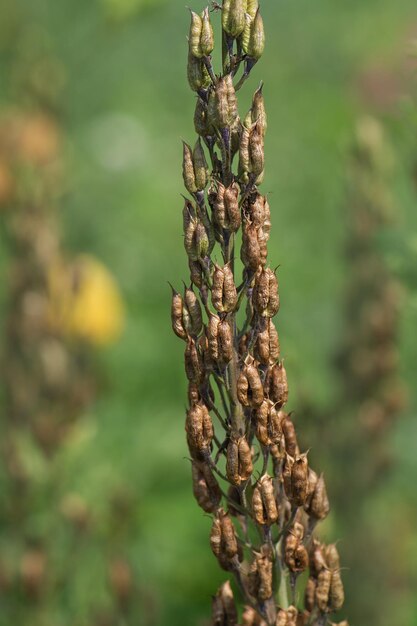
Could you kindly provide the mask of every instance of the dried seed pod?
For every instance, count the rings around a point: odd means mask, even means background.
[[[284,414],[282,421],[282,428],[284,436],[285,442],[285,448],[290,456],[295,457],[298,451],[298,444],[294,425],[288,414]]]
[[[258,482],[253,490],[252,501],[252,506],[255,518],[258,524],[263,525],[270,525],[276,522],[278,518],[278,511],[271,477],[266,473]]]
[[[249,136],[249,171],[255,178],[261,175],[264,170],[264,143],[262,131],[258,122],[252,125]]]
[[[222,9],[222,27],[224,32],[234,38],[237,38],[243,31],[245,27],[245,22],[246,0],[223,0]]]
[[[237,437],[232,437],[227,447],[226,460],[226,474],[231,483],[235,485],[239,485],[250,478],[253,470],[252,456],[250,447],[245,437],[235,438]]]
[[[200,402],[201,398],[199,390],[199,386],[194,382],[189,382],[188,385],[188,398],[190,406],[194,404],[196,404]]]
[[[192,471],[193,493],[196,500],[200,507],[207,513],[214,513],[217,509],[221,500],[221,492],[218,484],[210,468],[205,464],[194,462],[192,464]]]
[[[217,311],[225,313],[233,311],[237,303],[237,292],[232,271],[229,265],[226,265],[222,268],[216,264],[214,268],[212,290],[212,304]]]
[[[308,476],[308,485],[307,498],[306,503],[304,508],[308,513],[308,509],[311,503],[311,500],[315,490],[318,481],[318,477],[315,471],[310,468],[312,467],[309,467]]]
[[[215,88],[211,90],[208,102],[208,119],[209,123],[220,130],[225,128],[232,127],[238,118],[237,100],[231,75],[227,74],[226,76],[219,78]]]
[[[278,282],[274,272],[269,268],[263,268],[257,275],[253,292],[253,301],[254,307],[260,316],[265,317],[273,317],[278,312],[280,303],[278,289]]]
[[[267,365],[279,359],[280,351],[279,339],[277,331],[271,319],[268,317],[265,321],[264,329],[259,332],[256,338],[254,349],[255,358],[263,364]]]
[[[187,338],[187,332],[184,325],[183,316],[183,300],[180,294],[172,288],[171,316],[172,328],[174,333],[180,338],[186,340]]]
[[[286,453],[284,461],[282,477],[283,477],[283,481],[285,493],[290,502],[292,498],[292,471],[294,463],[294,459]]]
[[[248,356],[246,359],[237,381],[237,394],[239,402],[244,406],[259,407],[262,403],[264,396],[262,382],[260,378],[258,370],[252,357]]]
[[[316,591],[315,595],[316,599],[316,603],[320,611],[326,612],[328,607],[330,589],[332,574],[330,570],[324,568],[320,570],[317,579]]]
[[[291,534],[287,534],[285,545],[285,562],[291,572],[297,574],[304,572],[308,565],[308,554],[306,549],[299,538]]]
[[[193,161],[193,155],[191,147],[187,143],[183,141],[183,177],[184,185],[187,190],[191,195],[197,192]]]
[[[215,314],[210,315],[208,325],[206,331],[208,340],[208,344],[211,358],[214,362],[218,362],[219,358],[219,351],[218,334],[219,330],[220,318]]]
[[[239,152],[239,162],[238,171],[239,179],[243,182],[248,182],[248,175],[250,167],[249,149],[249,145],[250,129],[244,124],[241,129],[240,135]]]
[[[189,258],[190,279],[194,284],[197,288],[202,289],[203,285],[203,271],[201,265],[199,261],[193,261]]]
[[[185,288],[184,297],[184,302],[185,306],[183,309],[184,326],[189,334],[196,336],[201,332],[202,326],[202,314],[200,302],[193,290],[189,288]]]
[[[187,76],[190,87],[193,91],[197,91],[208,88],[211,83],[210,77],[206,67],[202,59],[195,57],[190,51],[188,55],[187,72]]]
[[[253,97],[251,111],[251,116],[252,122],[257,124],[262,137],[264,137],[266,133],[267,127],[267,119],[263,94],[263,85],[262,83],[256,91]]]
[[[259,60],[263,53],[265,45],[265,37],[263,21],[259,8],[258,9],[255,16],[251,23],[250,28],[249,40],[247,46],[247,56],[256,61]]]
[[[205,102],[199,97],[198,97],[196,102],[196,106],[194,116],[194,127],[197,134],[203,137],[209,137],[214,134],[214,130],[211,127],[208,122],[207,106]]]
[[[295,606],[290,606],[287,610],[287,626],[295,626],[297,625],[298,611]]]
[[[198,384],[203,380],[204,376],[204,372],[202,360],[201,355],[199,352],[197,345],[194,339],[190,337],[188,337],[184,358],[185,364],[185,369],[187,377],[189,381],[194,382]]]
[[[213,28],[210,20],[210,16],[208,7],[206,7],[202,14],[202,26],[200,40],[200,47],[201,51],[204,56],[209,56],[212,52],[214,48],[214,37]]]
[[[330,506],[323,474],[318,478],[318,479],[313,492],[307,511],[310,516],[318,520],[322,520],[326,518],[330,510]]]
[[[251,594],[259,600],[257,601],[264,602],[272,597],[272,578],[273,580],[272,571],[272,561],[267,556],[257,555],[250,566],[248,576],[248,586]]]
[[[311,575],[317,578],[320,572],[323,568],[327,569],[327,565],[325,557],[323,546],[318,540],[314,539],[313,542],[310,553],[310,565]]]
[[[282,362],[280,362],[268,368],[264,385],[265,393],[275,404],[279,409],[286,404],[288,400],[288,384],[286,371]]]
[[[203,223],[196,220],[192,220],[189,225],[184,238],[184,245],[187,253],[191,261],[197,261],[206,257],[210,253],[211,245],[209,235]]]
[[[231,559],[238,554],[238,548],[235,531],[232,521],[229,515],[220,509],[218,512],[218,516],[220,520],[221,527],[222,541],[222,548],[226,556]]]
[[[258,227],[246,220],[245,221],[243,227],[242,235],[241,258],[242,262],[246,268],[253,271],[256,271],[261,263],[261,253],[260,244],[258,240]]]
[[[344,589],[339,569],[332,571],[332,573],[329,596],[329,608],[334,611],[337,611],[341,609],[344,603],[345,596],[344,595]]]
[[[214,199],[212,207],[213,213],[213,220],[218,229],[221,230],[226,227],[226,211],[224,199],[225,193],[225,187],[221,182],[218,184],[217,191],[213,195]]]
[[[276,626],[287,626],[287,612],[282,609],[280,609],[277,615]]]
[[[225,219],[225,223],[224,227],[232,232],[236,232],[240,229],[241,219],[239,204],[238,199],[239,192],[239,188],[236,183],[232,183],[230,186],[225,189],[224,194]]]
[[[340,559],[336,544],[330,544],[325,547],[324,551],[326,562],[328,566],[332,571],[340,569]]]
[[[227,364],[232,360],[233,356],[233,334],[231,325],[229,320],[226,318],[220,322],[218,330],[219,358],[222,364]]]
[[[306,503],[308,488],[308,467],[307,454],[303,454],[295,457],[291,475],[291,501],[294,506],[302,506]]]
[[[194,170],[194,182],[196,187],[198,191],[204,190],[207,185],[209,178],[209,171],[203,148],[202,147],[200,137],[196,143],[194,149],[192,157],[193,166]]]
[[[310,612],[313,611],[315,603],[316,583],[315,579],[310,576],[308,579],[305,590],[304,601],[305,609]]]
[[[201,402],[195,405],[194,405],[187,411],[186,424],[185,426],[190,449],[200,452],[204,452],[209,449],[214,435],[214,431],[213,426],[209,412],[206,406]]]
[[[211,626],[237,626],[238,619],[236,607],[232,590],[229,581],[226,581],[220,588],[217,593],[212,602],[212,617]]]
[[[282,417],[276,409],[274,403],[268,399],[264,399],[262,403],[256,411],[254,416],[255,418],[255,430],[257,438],[261,444],[265,446],[276,445],[280,443],[282,436],[282,424],[281,426]]]

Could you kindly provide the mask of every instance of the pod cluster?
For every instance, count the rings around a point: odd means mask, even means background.
[[[264,146],[267,122],[262,84],[254,93],[250,110],[243,119],[239,115],[237,94],[264,50],[264,26],[257,0],[224,0],[222,7],[214,3],[214,10],[221,12],[223,65],[221,73],[216,75],[212,63],[214,40],[210,11],[206,8],[200,16],[192,11],[188,47],[188,80],[197,97],[194,118],[197,141],[183,144],[183,177],[186,193],[183,209],[183,232],[191,279],[181,292],[173,289],[171,314],[173,331],[183,341],[189,405],[186,412],[185,427],[192,472],[193,492],[199,507],[212,516],[210,547],[221,568],[231,573],[239,586],[245,605],[240,620],[230,584],[225,582],[213,599],[212,625],[258,624],[298,626],[320,624],[334,608],[330,603],[324,611],[316,604],[309,611],[298,605],[299,575],[308,569],[314,528],[330,512],[324,478],[309,467],[307,453],[299,448],[293,417],[287,408],[289,393],[287,376],[274,319],[280,308],[277,271],[268,265],[268,244],[272,224],[268,198],[258,190],[265,171]]]

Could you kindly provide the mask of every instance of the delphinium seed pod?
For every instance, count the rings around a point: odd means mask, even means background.
[[[226,464],[226,470],[227,476],[230,482],[235,485],[239,485],[250,478],[253,470],[252,455],[250,447],[245,437],[232,437],[227,447]]]
[[[238,622],[238,616],[233,594],[229,581],[226,581],[220,588],[212,600],[212,615],[211,626],[237,626]]]
[[[192,464],[193,493],[199,506],[213,518],[210,536],[211,548],[220,566],[234,576],[245,605],[241,623],[246,626],[323,626],[330,614],[342,605],[343,589],[335,547],[322,545],[312,536],[317,523],[328,515],[329,506],[324,479],[309,467],[306,454],[301,454],[291,413],[287,412],[288,380],[281,356],[278,330],[272,318],[279,312],[280,302],[276,273],[268,265],[268,244],[271,227],[271,214],[268,199],[259,190],[265,171],[265,139],[267,124],[263,84],[254,92],[250,110],[244,118],[239,117],[237,94],[264,50],[264,31],[258,0],[223,0],[222,6],[213,2],[213,10],[222,12],[222,70],[216,74],[212,64],[214,40],[208,7],[200,15],[192,12],[188,50],[189,86],[198,93],[193,122],[198,138],[192,149],[189,143],[183,143],[183,181],[189,196],[183,207],[184,246],[188,257],[191,282],[182,295],[173,289],[171,317],[174,332],[185,341],[185,369],[188,380],[187,441]],[[237,612],[229,582],[224,584],[213,599],[211,626],[237,626]],[[290,601],[299,597],[298,578],[303,571],[307,582],[304,608],[299,611]],[[237,269],[239,254],[243,265],[242,277]],[[279,589],[279,604],[273,594]],[[206,153],[212,165],[209,172]]]

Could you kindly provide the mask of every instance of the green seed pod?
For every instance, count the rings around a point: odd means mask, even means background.
[[[203,21],[202,17],[190,9],[191,19],[190,29],[189,34],[189,50],[192,55],[197,58],[201,58],[204,54],[202,50],[201,43],[201,38],[203,25]]]
[[[234,38],[238,37],[243,31],[245,27],[245,22],[246,0],[223,0],[222,11],[222,28],[227,34]]]
[[[247,47],[247,55],[251,58],[255,60],[259,60],[263,53],[265,44],[265,37],[263,21],[261,14],[259,8],[251,24],[248,46]]]
[[[200,191],[204,190],[207,185],[209,178],[209,169],[201,143],[201,139],[198,139],[195,145],[192,159],[194,171],[194,179],[196,188]]]
[[[187,72],[187,76],[190,87],[193,91],[197,91],[200,89],[205,89],[210,85],[211,81],[209,74],[205,65],[202,60],[194,56],[189,51],[188,57]]]
[[[258,126],[261,136],[264,137],[266,132],[267,126],[267,118],[265,108],[263,93],[263,85],[261,84],[254,94],[252,103],[251,112],[251,118],[252,122],[258,124]]]
[[[196,193],[198,189],[196,185],[193,160],[193,155],[191,147],[185,142],[183,142],[183,178],[185,187],[190,194]]]
[[[202,27],[200,41],[200,46],[203,56],[209,56],[214,48],[214,35],[213,30],[210,19],[209,10],[207,6],[202,13]]]

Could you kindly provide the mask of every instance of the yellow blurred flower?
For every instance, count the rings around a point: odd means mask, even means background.
[[[49,320],[52,328],[71,337],[81,339],[94,345],[107,345],[117,340],[123,330],[124,322],[124,308],[120,292],[116,281],[110,272],[103,264],[93,257],[88,255],[81,255],[68,265],[63,262],[56,263],[50,268],[49,277]]]

